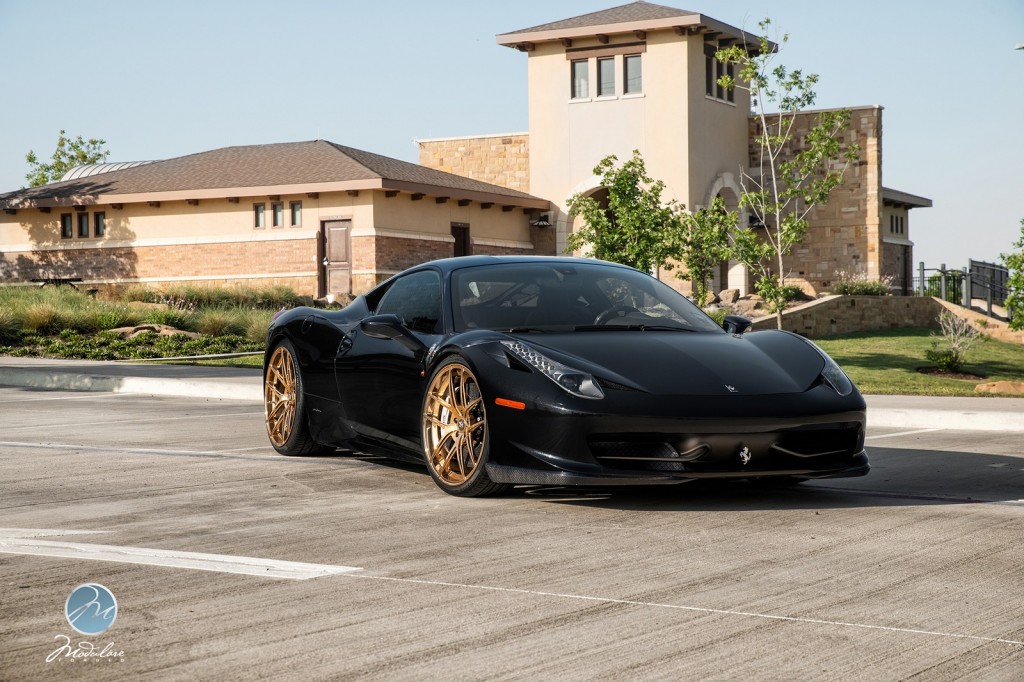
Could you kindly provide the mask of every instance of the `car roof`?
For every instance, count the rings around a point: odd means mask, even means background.
[[[602,265],[620,268],[633,269],[620,264],[590,258],[549,256],[505,256],[475,255],[440,259],[424,263],[415,267],[434,267],[447,273],[464,268],[488,265],[511,264],[581,264]]]

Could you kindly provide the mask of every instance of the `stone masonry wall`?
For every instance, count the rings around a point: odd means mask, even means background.
[[[818,338],[849,333],[899,327],[938,327],[937,317],[943,308],[939,300],[929,297],[905,296],[829,296],[783,312],[783,328],[809,338]],[[775,315],[755,319],[752,329],[776,329]]]
[[[529,136],[525,134],[442,139],[419,141],[419,163],[424,166],[523,192],[529,192]]]
[[[860,145],[860,158],[846,169],[843,184],[834,190],[827,204],[815,208],[808,216],[810,227],[803,243],[796,246],[784,261],[788,281],[792,276],[794,284],[804,284],[808,293],[828,291],[840,273],[863,276],[876,281],[882,272],[880,225],[881,220],[882,158],[881,140],[882,128],[882,110],[879,106],[851,109],[850,128],[843,134],[842,141],[844,147],[854,143]],[[809,111],[799,114],[793,128],[796,145],[802,144],[807,134],[817,123],[817,111]],[[760,149],[755,140],[760,133],[760,123],[756,117],[750,117],[750,161],[753,168],[759,167]]]

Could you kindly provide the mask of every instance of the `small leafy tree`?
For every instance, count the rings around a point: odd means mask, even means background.
[[[726,74],[717,82],[725,88],[741,88],[749,90],[759,127],[755,140],[760,150],[754,170],[741,172],[741,206],[749,210],[765,228],[759,231],[736,229],[734,239],[736,258],[747,266],[755,276],[755,288],[764,299],[769,310],[776,314],[778,327],[782,326],[782,311],[785,305],[785,256],[805,238],[808,227],[807,216],[814,207],[827,201],[832,190],[839,185],[849,163],[858,158],[859,148],[855,144],[842,149],[839,136],[849,127],[850,114],[847,110],[817,113],[817,124],[800,140],[795,138],[794,127],[800,112],[814,103],[816,96],[814,89],[818,76],[776,64],[777,50],[767,36],[771,19],[766,19],[759,24],[763,34],[757,47],[734,45],[718,51],[715,56],[721,62],[738,66],[738,79]],[[788,42],[788,35],[783,35],[781,43]]]
[[[619,166],[616,155],[609,155],[599,162],[592,172],[601,178],[602,186],[608,190],[608,207],[604,207],[591,196],[576,194],[569,199],[568,205],[570,216],[582,215],[584,225],[569,236],[566,252],[589,248],[595,258],[620,263],[649,273],[658,267],[671,268],[669,261],[676,253],[680,239],[681,223],[675,202],[663,203],[661,197],[665,183],[653,179],[647,175],[645,164],[638,150],[634,150],[632,157]]]
[[[711,293],[709,289],[715,268],[723,261],[732,258],[732,248],[729,241],[729,236],[737,221],[737,214],[726,210],[724,200],[717,196],[709,207],[700,209],[695,212],[683,212],[681,240],[678,250],[678,256],[687,269],[676,274],[678,278],[691,281],[694,302],[701,307],[707,304]]]
[[[981,338],[981,334],[964,319],[944,309],[938,317],[945,347],[941,349],[937,340],[932,342],[932,348],[926,351],[926,358],[937,365],[943,371],[953,373],[959,372],[965,361],[967,353],[976,341]]]
[[[26,160],[30,166],[30,172],[25,176],[31,187],[38,186],[59,180],[67,171],[77,166],[98,163],[104,161],[110,153],[102,147],[107,143],[102,139],[91,138],[85,141],[80,135],[73,139],[67,137],[64,130],[60,130],[56,149],[51,158],[51,163],[44,163],[40,161],[34,151],[30,150],[26,156]]]
[[[1017,250],[1007,254],[1002,254],[1003,263],[1009,269],[1009,275],[1007,283],[1009,294],[1006,299],[1005,303],[1010,319],[1009,325],[1011,329],[1016,330],[1024,329],[1024,219],[1021,219],[1021,237],[1012,246]]]

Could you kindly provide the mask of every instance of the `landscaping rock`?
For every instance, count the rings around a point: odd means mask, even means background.
[[[183,334],[192,339],[200,338],[199,334],[192,332],[177,329],[168,325],[156,324],[144,324],[139,326],[118,328],[109,330],[125,338],[134,338],[143,333],[149,332],[157,334],[159,336],[171,336],[177,334]]]
[[[1024,382],[1014,381],[998,381],[979,384],[975,388],[976,392],[991,393],[1020,394],[1024,394]]]
[[[725,289],[718,293],[720,301],[730,305],[736,303],[739,299],[739,289]]]

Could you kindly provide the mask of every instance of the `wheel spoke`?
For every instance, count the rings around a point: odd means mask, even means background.
[[[454,363],[443,368],[433,376],[428,387],[422,417],[423,441],[431,469],[442,483],[449,485],[460,485],[471,478],[483,459],[486,436],[486,418],[483,401],[476,378],[468,367]]]
[[[283,346],[279,346],[274,351],[268,364],[265,391],[265,418],[268,434],[273,444],[281,448],[286,444],[294,429],[296,414],[297,387],[295,380],[295,370],[291,353]]]

